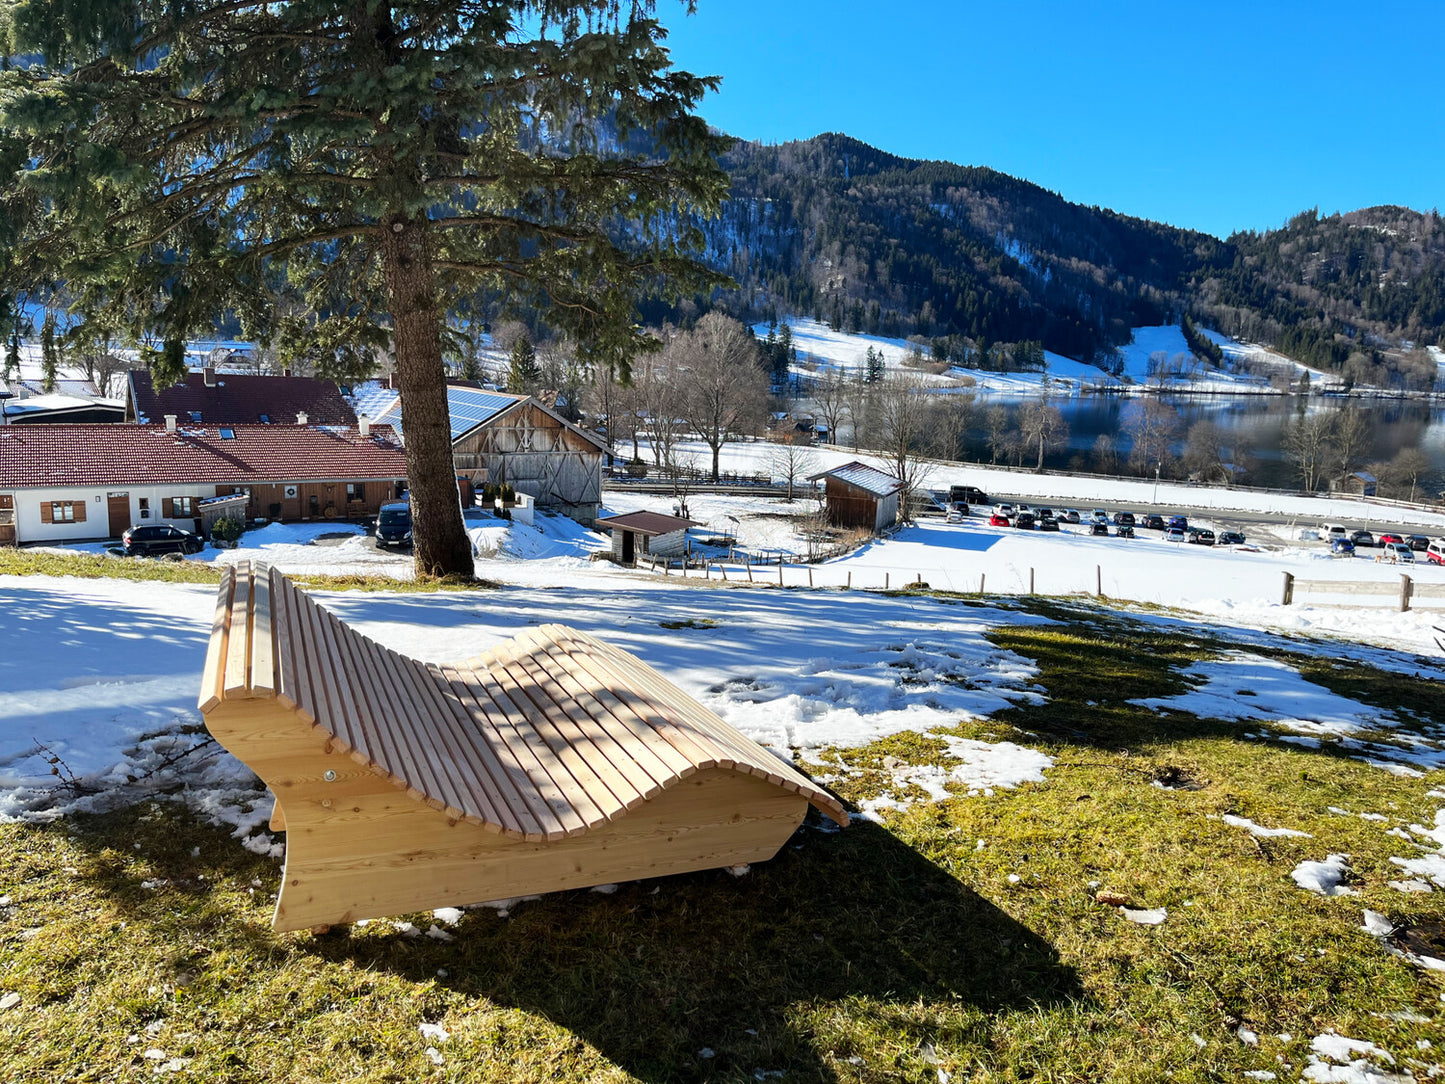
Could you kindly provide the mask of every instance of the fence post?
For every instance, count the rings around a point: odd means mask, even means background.
[[[1032,595],[1035,593],[1035,569],[1030,566],[1029,575],[1029,594]]]
[[[753,583],[753,576],[751,568],[751,562],[749,561],[745,563],[745,567],[747,574],[748,582]]]
[[[682,577],[687,579],[688,559],[686,553],[680,558]]]
[[[1407,612],[1410,608],[1410,599],[1412,595],[1413,580],[1408,574],[1401,574],[1401,581],[1399,603],[1399,608],[1400,612]]]
[[[783,570],[783,563],[781,555],[779,561],[779,571],[778,582],[780,587],[784,587]]]
[[[885,590],[889,590],[889,586],[890,574],[887,572],[885,572]]]
[[[917,575],[916,583],[921,585],[923,581],[922,580],[921,571]]]
[[[845,586],[845,590],[851,590],[851,570],[848,570],[846,574]]]
[[[720,573],[722,578],[725,583],[728,579],[726,572],[726,565],[720,562],[719,567]]]
[[[1287,606],[1292,605],[1293,601],[1294,587],[1294,575],[1286,571],[1283,574],[1283,588],[1282,605]]]
[[[1096,564],[1096,597],[1101,598],[1103,597],[1102,590],[1102,581],[1101,566]]]
[[[808,583],[810,590],[814,585],[813,568],[810,564],[807,569],[808,573]]]

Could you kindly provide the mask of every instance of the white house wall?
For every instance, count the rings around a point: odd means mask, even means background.
[[[17,540],[20,544],[47,541],[75,542],[110,538],[108,494],[126,492],[130,505],[129,525],[169,523],[186,530],[194,530],[195,517],[166,519],[161,515],[163,498],[192,496],[195,500],[216,496],[215,484],[174,484],[161,486],[57,487],[7,490],[0,486],[0,492],[13,494],[15,501]],[[41,519],[41,505],[56,501],[83,502],[86,508],[86,521],[82,523],[44,523]],[[142,519],[139,504],[141,497],[149,500],[149,515]]]

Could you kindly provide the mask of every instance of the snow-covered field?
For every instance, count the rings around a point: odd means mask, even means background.
[[[967,387],[978,391],[1025,395],[1039,393],[1047,385],[1052,393],[1150,383],[1150,359],[1161,352],[1169,359],[1191,354],[1179,325],[1135,327],[1131,342],[1120,348],[1124,381],[1096,366],[1047,351],[1045,372],[993,373],[971,368],[955,368],[942,375],[923,374],[924,381],[940,388]],[[916,371],[907,363],[916,347],[905,340],[836,331],[812,319],[798,318],[788,320],[799,361],[795,371],[802,375],[831,370],[853,377],[864,370],[869,348],[882,355],[886,371]],[[1174,377],[1167,382],[1170,389],[1223,394],[1251,394],[1269,390],[1268,381],[1215,369],[1202,362],[1186,376]],[[1299,370],[1295,363],[1262,347],[1238,342],[1225,335],[1206,331],[1231,360],[1266,361]],[[767,335],[770,325],[759,323],[753,329],[760,339]]]

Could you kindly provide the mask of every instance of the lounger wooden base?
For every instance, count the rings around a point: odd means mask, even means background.
[[[272,925],[289,930],[459,904],[762,861],[771,858],[799,825],[810,803],[843,825],[848,816],[836,799],[689,697],[639,660],[584,633],[554,624],[535,628],[479,657],[454,666],[428,666],[379,646],[312,601],[272,569],[240,565],[222,580],[199,704],[211,734],[262,778],[277,798],[271,827],[286,831],[286,870]]]

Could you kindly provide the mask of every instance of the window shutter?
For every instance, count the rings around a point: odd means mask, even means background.
[[[87,506],[83,500],[78,502],[73,502],[74,514],[74,521],[77,523],[82,523],[86,521],[87,515]]]
[[[174,514],[173,498],[165,496],[162,500],[162,518],[173,518]]]
[[[42,502],[40,507],[41,515],[41,522],[48,524],[53,522],[53,507],[51,502]]]

